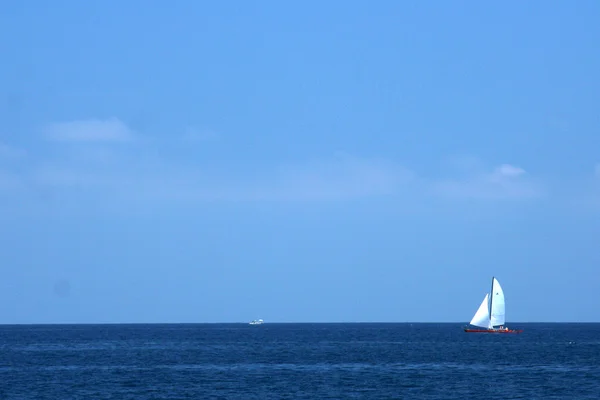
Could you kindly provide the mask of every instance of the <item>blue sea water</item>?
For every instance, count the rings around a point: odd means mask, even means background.
[[[600,399],[600,324],[514,324],[525,331],[519,335],[467,334],[459,324],[266,324],[259,326],[240,324],[123,325],[66,325],[0,326],[0,399],[301,399]]]

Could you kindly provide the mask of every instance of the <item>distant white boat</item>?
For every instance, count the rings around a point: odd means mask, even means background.
[[[504,326],[505,322],[505,298],[503,290],[497,279],[493,276],[492,283],[491,292],[486,294],[480,306],[470,322],[471,327],[465,327],[464,331],[468,333],[519,333],[523,330],[510,329]]]
[[[259,319],[257,320],[253,320],[248,324],[251,325],[260,325],[264,323],[263,319]]]

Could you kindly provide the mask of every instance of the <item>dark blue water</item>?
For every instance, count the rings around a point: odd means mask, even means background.
[[[200,324],[196,325],[84,325],[58,326],[0,326],[0,399],[244,399],[350,399],[357,398],[376,399],[407,398],[430,399],[600,399],[600,324],[521,324],[525,331],[519,335],[466,334],[458,324],[267,324],[256,326],[241,324]]]

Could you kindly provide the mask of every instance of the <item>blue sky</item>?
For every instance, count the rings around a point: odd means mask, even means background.
[[[101,322],[152,322],[307,321],[469,321],[489,287],[492,275],[497,276],[506,291],[508,325],[512,321],[600,321],[595,293],[600,289],[598,238],[600,234],[600,27],[600,2],[516,1],[482,5],[478,2],[284,2],[225,2],[67,1],[22,1],[4,5],[0,18],[0,229],[0,323]]]

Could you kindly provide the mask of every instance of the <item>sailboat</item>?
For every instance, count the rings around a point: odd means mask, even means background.
[[[480,306],[470,322],[469,326],[465,327],[463,331],[470,333],[521,333],[521,330],[510,329],[504,326],[505,322],[505,298],[504,293],[497,279],[493,276],[492,281],[491,292],[486,294]]]

